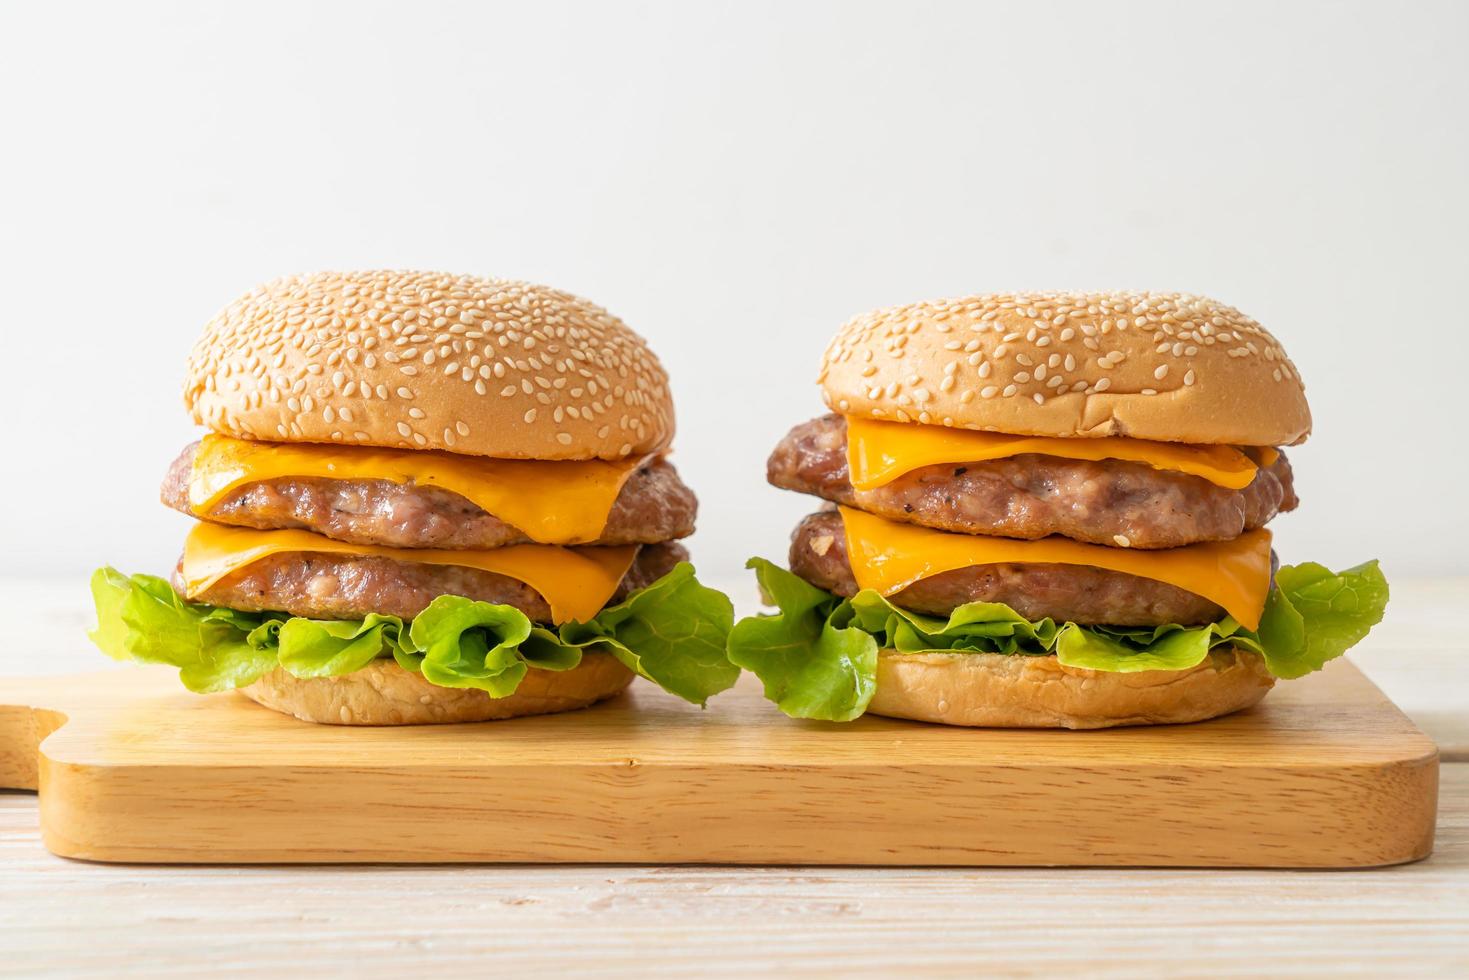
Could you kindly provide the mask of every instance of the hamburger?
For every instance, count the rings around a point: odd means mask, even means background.
[[[281,278],[243,296],[208,323],[188,361],[184,402],[206,434],[181,452],[163,479],[162,501],[195,519],[170,580],[102,568],[93,576],[97,646],[114,657],[177,666],[183,684],[197,693],[235,690],[269,708],[315,723],[362,725],[481,721],[582,708],[621,692],[637,674],[696,704],[732,685],[739,672],[724,656],[733,611],[727,597],[698,583],[681,540],[694,531],[697,501],[666,457],[675,428],[666,372],[642,338],[605,310],[568,293],[520,282],[433,273],[363,272]]]
[[[1268,524],[1298,504],[1287,447],[1305,441],[1312,423],[1300,375],[1272,334],[1241,312],[1201,296],[1141,292],[983,294],[879,310],[848,321],[826,350],[818,380],[829,414],[794,427],[767,462],[769,483],[824,502],[794,529],[787,568],[752,558],[763,594],[778,611],[740,621],[730,636],[730,659],[761,677],[767,696],[793,717],[846,721],[866,713],[966,726],[1087,728],[1200,721],[1253,706],[1281,679],[1313,672],[1361,639],[1382,616],[1389,589],[1375,561],[1336,573],[1314,563],[1278,566]]]

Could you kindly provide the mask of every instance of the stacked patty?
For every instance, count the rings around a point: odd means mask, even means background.
[[[1283,453],[1270,458],[1256,449],[1240,447],[1259,467],[1250,485],[1235,491],[1196,476],[1123,460],[1079,460],[1030,452],[993,460],[924,466],[872,490],[856,490],[849,479],[846,419],[833,413],[797,426],[781,441],[767,463],[769,483],[828,500],[827,507],[803,519],[792,536],[790,570],[815,586],[846,597],[858,592],[837,503],[883,518],[949,532],[1032,540],[1057,535],[1080,542],[1118,548],[1161,549],[1234,539],[1297,506],[1289,463]],[[1200,625],[1219,620],[1225,613],[1216,603],[1179,587],[1117,571],[1082,565],[1037,563],[997,563],[947,571],[916,582],[888,598],[906,609],[942,616],[969,602],[1004,602],[1024,616],[1112,626]]]
[[[487,550],[532,542],[528,534],[488,513],[464,496],[439,487],[377,479],[336,479],[316,477],[281,477],[242,484],[201,510],[190,505],[189,482],[199,443],[187,446],[171,466],[160,491],[167,506],[208,522],[261,530],[298,529],[356,545],[411,549]],[[317,619],[357,619],[376,612],[411,620],[439,595],[456,595],[517,608],[535,622],[550,622],[552,613],[545,598],[519,579],[471,567],[408,561],[383,556],[300,551],[274,554],[235,570],[188,597],[194,601],[251,611],[276,611]],[[626,479],[598,538],[578,548],[636,546],[637,552],[609,604],[655,581],[689,556],[678,540],[693,533],[697,500],[669,463],[659,455],[644,460]],[[174,587],[184,592],[180,563],[174,574]]]

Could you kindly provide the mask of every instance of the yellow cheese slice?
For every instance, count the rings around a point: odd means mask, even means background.
[[[407,549],[347,544],[302,530],[253,530],[201,522],[187,535],[180,570],[187,597],[196,596],[227,575],[271,555],[286,553],[326,553],[384,557],[399,561],[466,567],[504,575],[525,583],[545,598],[556,623],[589,620],[604,607],[627,572],[638,550],[638,545],[580,548],[526,544],[483,550]]]
[[[1147,551],[1091,545],[1057,537],[1028,541],[945,532],[886,520],[842,506],[847,552],[857,585],[889,597],[917,581],[960,568],[1001,563],[1053,563],[1099,567],[1173,585],[1206,598],[1220,606],[1249,629],[1257,628],[1269,588],[1271,569],[1271,534],[1263,529],[1251,531],[1234,540]]]
[[[189,502],[196,515],[206,516],[213,504],[240,485],[280,478],[374,479],[442,488],[468,499],[488,513],[522,531],[534,541],[547,544],[578,544],[598,539],[622,487],[644,459],[568,461],[506,460],[429,451],[382,449],[368,447],[257,442],[211,434],[204,437],[195,456],[189,482]]]
[[[1198,476],[1223,487],[1242,490],[1254,479],[1258,467],[1242,452],[1232,446],[1203,446],[1158,442],[1119,437],[1089,438],[1059,438],[1033,437],[860,418],[847,417],[849,471],[853,487],[859,491],[878,488],[911,471],[928,465],[978,462],[1031,453],[1085,460],[1119,459]]]

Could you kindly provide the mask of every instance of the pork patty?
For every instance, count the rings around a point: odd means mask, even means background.
[[[189,478],[198,443],[187,446],[171,466],[160,490],[164,504],[189,515],[224,524],[261,529],[301,528],[345,542],[407,548],[487,549],[532,541],[524,532],[492,516],[462,496],[442,488],[369,479],[281,478],[240,485],[204,512],[195,512],[187,499]],[[685,537],[693,532],[698,501],[670,463],[654,458],[629,476],[612,508],[601,536],[589,545],[648,544]]]
[[[768,479],[774,486],[814,495],[888,518],[943,530],[1034,540],[1054,534],[1089,543],[1147,549],[1165,548],[1209,541],[1230,540],[1297,506],[1289,463],[1283,452],[1270,467],[1261,467],[1252,483],[1242,491],[1231,490],[1187,474],[1155,469],[1145,464],[1118,460],[1088,461],[1033,454],[988,461],[926,466],[873,490],[855,491],[848,477],[846,423],[840,415],[828,415],[797,426],[781,441],[767,463]]]
[[[191,600],[246,611],[275,611],[316,619],[357,619],[374,612],[411,620],[439,595],[455,595],[492,603],[514,606],[536,622],[551,622],[550,606],[538,592],[517,579],[473,568],[401,561],[382,557],[319,553],[294,552],[271,555],[220,579],[201,593],[187,597]],[[689,556],[685,548],[676,542],[643,546],[608,604],[614,603],[657,580]],[[173,584],[182,594],[183,583],[176,568]]]
[[[894,604],[921,613],[946,616],[962,604],[979,601],[1004,603],[1029,619],[1049,618],[1087,625],[1150,626],[1166,624],[1201,625],[1223,618],[1224,610],[1210,600],[1169,584],[1096,567],[1045,563],[1000,563],[953,570],[926,578],[889,597]],[[850,598],[858,591],[847,554],[843,522],[838,511],[826,510],[806,516],[793,533],[789,564],[794,573],[819,588]]]

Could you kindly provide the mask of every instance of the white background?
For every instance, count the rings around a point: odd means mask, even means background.
[[[9,573],[80,575],[103,560],[134,571],[170,568],[188,521],[156,503],[156,483],[191,431],[178,396],[185,352],[205,320],[249,286],[282,273],[336,267],[418,267],[526,278],[591,296],[648,337],[673,374],[681,421],[675,460],[704,500],[695,558],[712,578],[730,575],[751,552],[777,556],[806,501],[763,485],[764,456],[788,426],[821,410],[812,382],[823,343],[851,313],[919,298],[1017,288],[1132,287],[1208,292],[1251,313],[1279,336],[1307,379],[1317,433],[1294,457],[1304,509],[1276,524],[1282,558],[1342,564],[1380,555],[1393,575],[1469,569],[1464,425],[1469,227],[1469,4],[1284,4],[322,4],[8,3],[0,8],[0,384],[6,478],[0,482],[0,568]]]

